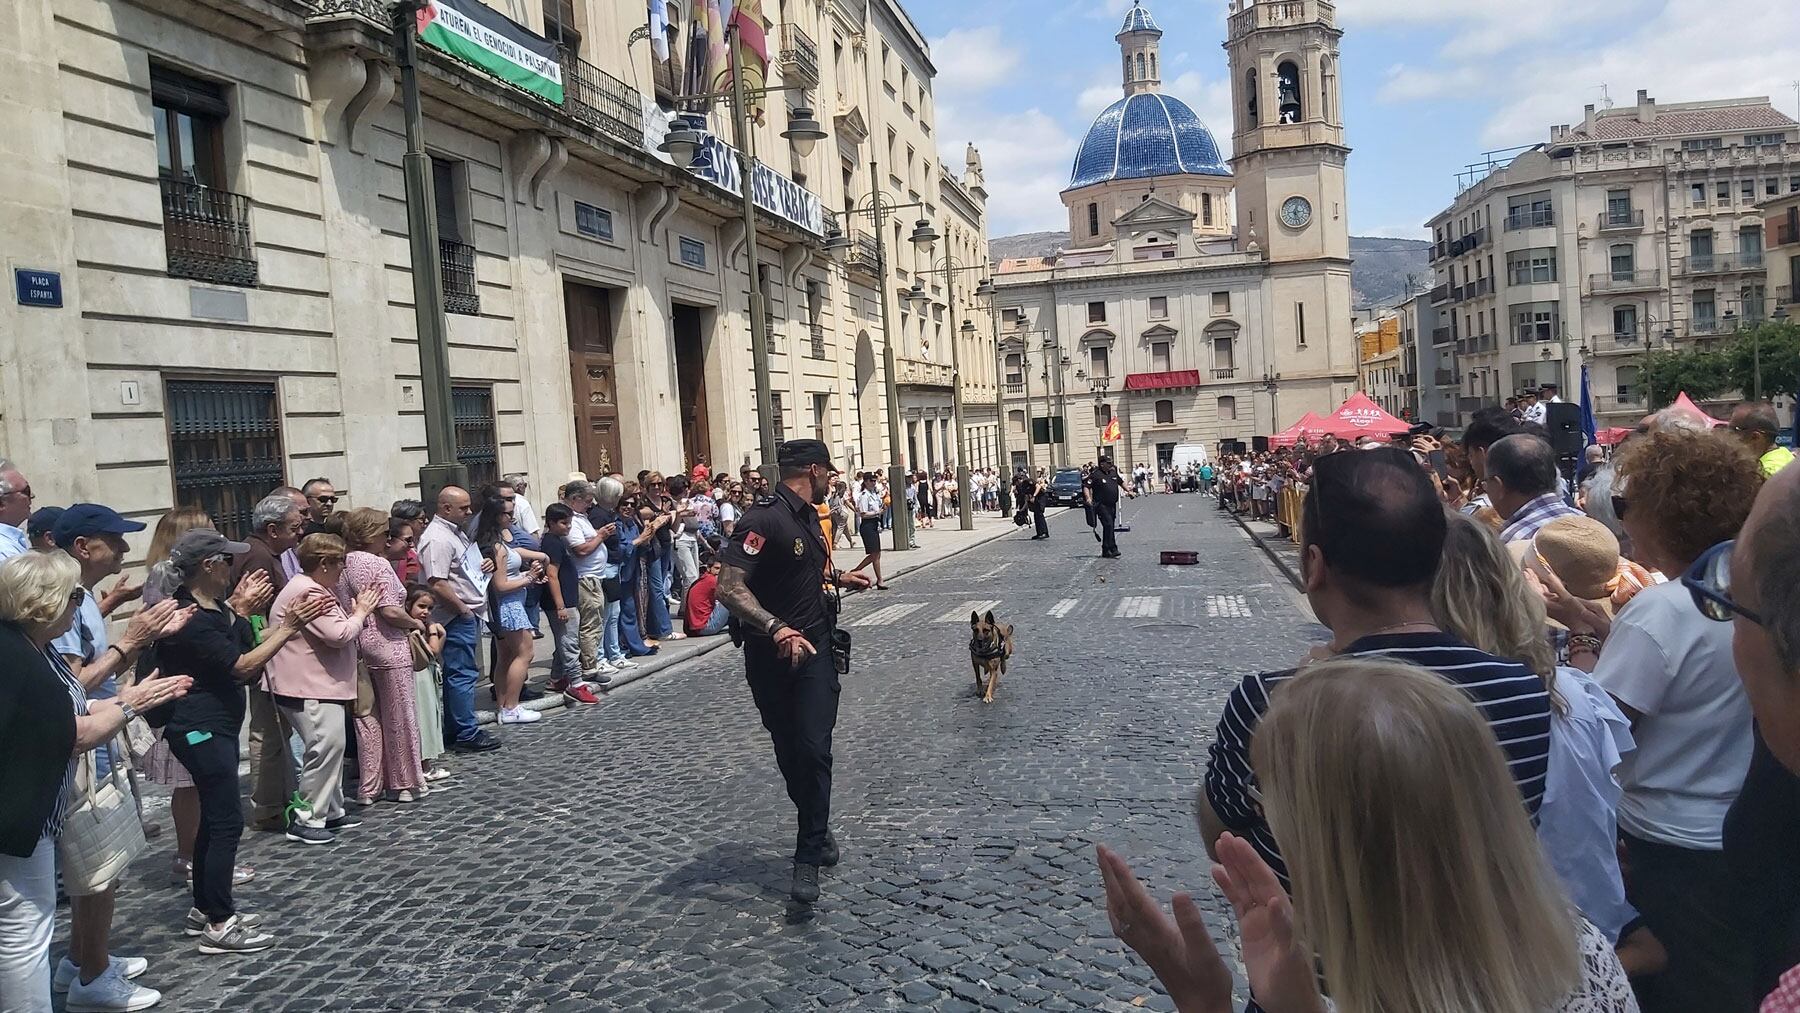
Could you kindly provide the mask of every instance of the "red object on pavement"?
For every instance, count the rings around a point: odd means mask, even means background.
[[[1162,550],[1160,554],[1160,565],[1196,565],[1198,561],[1196,551],[1188,550]]]
[[[1359,390],[1324,420],[1328,433],[1341,439],[1355,439],[1364,436],[1390,436],[1408,432],[1412,426],[1383,410]]]

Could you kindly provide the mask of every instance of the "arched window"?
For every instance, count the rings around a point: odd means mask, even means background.
[[[1284,124],[1299,123],[1303,117],[1300,76],[1299,68],[1293,61],[1284,61],[1277,67],[1278,99],[1278,122]]]
[[[1087,206],[1087,216],[1088,228],[1090,236],[1098,236],[1100,231],[1099,212],[1097,203],[1090,202]]]
[[[1327,121],[1335,122],[1337,118],[1335,97],[1336,75],[1334,62],[1327,56],[1321,63],[1320,105],[1318,111],[1319,117]]]
[[[1158,77],[1157,64],[1157,54],[1153,52],[1149,54],[1149,75],[1150,79],[1155,79]]]
[[[1101,404],[1094,407],[1094,423],[1097,429],[1104,429],[1114,416],[1111,404]]]
[[[1014,435],[1023,436],[1026,428],[1025,411],[1008,411],[1008,424],[1009,432]]]
[[[1175,417],[1174,401],[1168,399],[1163,399],[1155,402],[1154,410],[1156,424],[1163,425],[1174,425]]]
[[[1005,361],[1005,370],[1006,374],[1004,382],[1010,385],[1024,383],[1023,368],[1023,361],[1021,353],[1014,352],[1006,354]]]
[[[1252,126],[1258,125],[1258,84],[1256,71],[1253,67],[1245,72],[1245,96],[1247,125]]]
[[[1143,80],[1147,79],[1146,68],[1146,59],[1144,53],[1140,52],[1136,56],[1136,80]]]
[[[1235,421],[1237,416],[1235,396],[1220,396],[1217,400],[1217,416],[1220,421]]]
[[[1214,216],[1212,198],[1210,193],[1202,193],[1202,222],[1204,227],[1210,227],[1214,225]]]

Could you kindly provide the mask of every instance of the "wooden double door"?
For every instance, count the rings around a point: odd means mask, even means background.
[[[614,351],[614,326],[610,290],[564,280],[564,298],[579,468],[592,480],[623,469],[620,439]]]

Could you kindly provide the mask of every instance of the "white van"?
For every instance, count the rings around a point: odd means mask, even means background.
[[[1177,444],[1173,449],[1169,467],[1178,471],[1184,467],[1190,465],[1196,470],[1209,461],[1209,453],[1203,444],[1189,444]]]

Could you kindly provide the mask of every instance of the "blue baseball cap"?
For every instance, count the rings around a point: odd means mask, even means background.
[[[65,509],[55,525],[53,532],[54,541],[59,547],[66,548],[77,538],[105,534],[123,534],[143,531],[146,527],[143,523],[129,520],[104,505],[89,503],[77,503]]]
[[[29,517],[26,528],[26,532],[29,538],[34,540],[45,535],[50,535],[54,538],[54,529],[59,519],[64,512],[64,508],[56,506],[46,506],[34,511]]]

